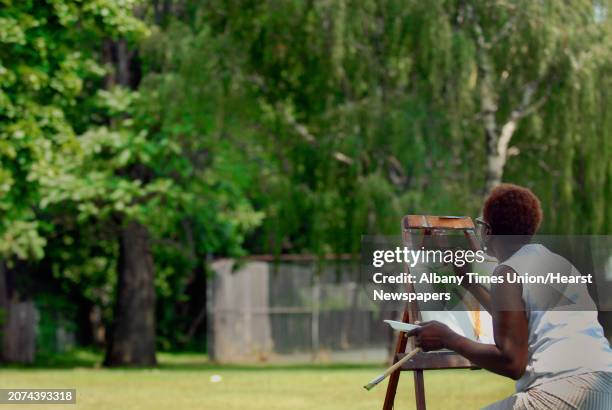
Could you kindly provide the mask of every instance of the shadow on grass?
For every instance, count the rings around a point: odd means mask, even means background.
[[[94,368],[99,367],[102,360],[102,354],[92,349],[86,349],[81,348],[62,353],[49,353],[41,352],[37,353],[35,361],[29,364],[15,363],[2,363],[2,368],[9,369],[61,369],[84,368]]]
[[[340,371],[354,369],[375,369],[383,367],[385,363],[376,364],[330,363],[265,363],[243,364],[221,364],[209,361],[207,356],[202,353],[178,352],[160,352],[157,356],[159,365],[153,368],[135,367],[123,367],[103,368],[108,371],[119,370],[123,371],[128,370],[140,371],[150,369],[155,369],[167,371],[280,371],[336,370]],[[38,353],[35,363],[25,364],[2,363],[2,369],[10,369],[37,370],[86,368],[95,369],[102,369],[103,352],[97,350],[80,348],[59,354],[52,354]]]
[[[214,363],[200,364],[173,364],[161,363],[158,368],[164,370],[197,370],[208,371],[217,370],[226,372],[227,371],[285,371],[289,370],[294,371],[323,370],[337,371],[360,369],[380,369],[384,364],[367,364],[335,363],[331,364],[307,363],[259,364],[218,364]]]

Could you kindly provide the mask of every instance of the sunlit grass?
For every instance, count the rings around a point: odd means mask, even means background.
[[[107,369],[92,367],[83,367],[72,369],[6,368],[0,371],[0,388],[77,388],[77,405],[65,408],[102,409],[191,409],[221,410],[242,409],[256,410],[279,409],[375,409],[381,407],[387,382],[368,392],[361,387],[382,370],[382,366],[329,365],[324,367],[313,365],[252,366],[219,366],[207,362],[205,356],[197,354],[159,354],[160,367],[156,369]],[[428,409],[477,408],[506,396],[512,392],[512,382],[484,371],[455,370],[425,372]],[[400,409],[415,408],[411,373],[403,373],[395,408]],[[57,409],[61,407],[40,405],[31,406],[23,405],[19,409]],[[222,381],[212,382],[213,376],[220,376]]]

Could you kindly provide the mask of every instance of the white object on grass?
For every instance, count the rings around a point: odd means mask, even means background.
[[[407,323],[391,320],[383,320],[388,324],[395,330],[403,332],[409,332],[421,326],[415,324]]]
[[[211,375],[210,380],[211,383],[217,383],[222,381],[222,377],[219,375]]]

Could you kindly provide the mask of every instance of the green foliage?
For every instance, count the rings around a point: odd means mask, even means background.
[[[51,270],[65,292],[76,292],[103,309],[104,319],[110,319],[118,253],[117,232],[123,222],[136,219],[149,229],[155,261],[160,345],[170,348],[184,342],[191,320],[178,314],[190,302],[184,291],[206,272],[205,262],[210,256],[268,252],[358,253],[362,234],[397,234],[401,215],[411,213],[477,215],[481,204],[487,154],[482,107],[483,67],[491,71],[488,80],[494,93],[495,117],[501,126],[521,105],[525,87],[535,84],[535,109],[520,120],[511,141],[504,180],[530,186],[543,199],[547,233],[609,233],[612,222],[612,144],[609,99],[612,40],[608,3],[582,0],[567,4],[554,1],[393,1],[271,2],[200,0],[153,2],[98,0],[0,1],[0,258],[8,262],[27,260]],[[131,91],[108,80],[114,68],[103,64],[103,47],[114,41],[127,45],[140,85]],[[490,41],[483,59],[480,35]]]
[[[64,332],[64,335],[74,334],[76,330],[75,316],[76,314],[76,308],[64,295],[43,294],[38,297],[36,303],[40,316],[38,324],[37,345],[38,345],[37,354],[45,354],[62,352],[70,347],[67,340],[62,342],[58,337],[58,331]]]
[[[170,25],[165,37],[158,33],[154,44],[173,44],[166,53],[167,62],[177,58],[191,38],[203,38],[188,45],[189,69],[185,72],[171,65],[150,64],[156,69],[176,71],[175,81],[188,81],[194,96],[203,88],[223,86],[223,76],[214,84],[208,83],[211,74],[199,75],[200,67],[214,67],[220,73],[232,71],[228,89],[241,100],[232,102],[241,126],[224,134],[261,165],[249,197],[266,212],[263,227],[253,241],[253,251],[356,252],[361,234],[396,233],[400,216],[407,213],[478,214],[480,205],[487,152],[481,114],[477,47],[478,37],[471,19],[477,18],[486,37],[496,41],[490,50],[500,125],[520,105],[524,87],[542,79],[536,96],[546,102],[521,123],[513,140],[506,180],[530,186],[549,204],[561,204],[546,215],[548,232],[605,232],[610,211],[604,202],[610,195],[610,168],[605,93],[584,92],[598,82],[610,63],[610,30],[595,20],[593,4],[588,0],[571,7],[554,2],[509,4],[501,2],[359,2],[341,1],[332,3],[284,2],[272,4],[190,2],[200,12],[188,27]],[[555,161],[576,150],[583,153],[580,164],[592,155],[600,159],[588,163],[585,181],[578,181],[566,167],[578,160]],[[201,101],[194,97],[186,106],[190,117],[211,119],[207,106],[215,100]],[[569,104],[578,92],[590,101]],[[220,43],[226,65],[217,63]],[[151,55],[162,56],[164,47],[154,48]],[[585,153],[586,146],[604,148],[596,152]],[[584,135],[580,142],[569,135]],[[552,168],[548,176],[541,164]],[[244,100],[254,109],[244,110]],[[568,225],[567,214],[576,214]]]
[[[45,239],[43,234],[44,206],[54,198],[44,198],[40,188],[41,183],[65,172],[60,166],[79,153],[79,144],[74,131],[87,122],[88,113],[80,112],[79,106],[94,94],[88,84],[99,82],[104,70],[97,57],[100,40],[106,37],[128,37],[135,40],[145,31],[144,25],[132,15],[131,9],[135,4],[131,1],[53,1],[44,6],[35,1],[4,1],[0,12],[0,244],[0,255],[10,261],[13,256],[22,259],[40,259],[44,254]]]

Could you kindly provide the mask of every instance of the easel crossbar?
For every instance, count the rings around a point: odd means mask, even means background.
[[[430,370],[453,369],[459,368],[468,369],[479,369],[471,361],[451,351],[438,351],[440,352],[419,353],[405,363],[401,366],[401,371],[425,370],[425,369]],[[398,361],[405,356],[405,353],[400,353],[396,355],[396,361]]]

